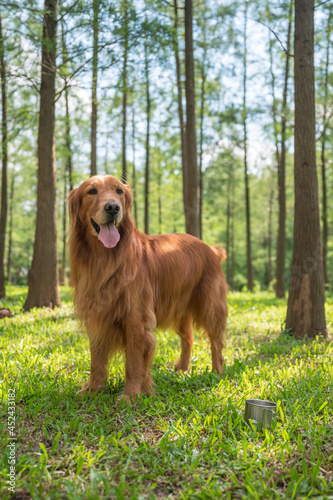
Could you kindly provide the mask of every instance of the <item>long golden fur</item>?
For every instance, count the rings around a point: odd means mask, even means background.
[[[130,188],[111,176],[94,176],[84,182],[70,193],[69,206],[71,233],[69,242],[71,271],[71,282],[74,288],[74,301],[78,317],[85,325],[90,342],[91,360],[91,377],[81,392],[101,389],[107,377],[108,362],[112,354],[120,350],[125,352],[126,364],[126,379],[124,395],[128,401],[131,395],[150,394],[152,390],[152,381],[150,369],[154,354],[156,340],[152,331],[156,328],[173,328],[181,338],[181,353],[175,368],[186,372],[189,368],[193,340],[192,333],[193,325],[205,331],[210,339],[213,371],[221,375],[223,367],[222,351],[227,314],[227,287],[220,263],[227,257],[223,248],[210,246],[195,237],[185,234],[170,234],[150,236],[137,231],[130,217],[132,201]]]

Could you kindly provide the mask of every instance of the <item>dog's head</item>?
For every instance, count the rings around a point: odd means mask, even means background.
[[[78,188],[71,191],[69,195],[69,212],[72,228],[78,227],[89,235],[97,239],[107,248],[114,248],[119,242],[121,235],[121,229],[128,218],[130,213],[132,202],[130,187],[125,185],[112,176],[93,176],[81,184]]]

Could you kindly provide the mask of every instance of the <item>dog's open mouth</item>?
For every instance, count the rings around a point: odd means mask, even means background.
[[[91,217],[91,223],[98,235],[98,238],[103,244],[106,248],[114,248],[118,243],[120,239],[120,235],[114,220],[111,221],[105,224],[98,225]]]

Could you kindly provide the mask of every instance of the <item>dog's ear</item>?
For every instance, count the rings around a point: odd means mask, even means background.
[[[79,218],[79,210],[81,202],[81,201],[78,188],[77,188],[70,191],[68,201],[69,212],[69,216],[71,224],[75,224],[76,220],[77,222]]]

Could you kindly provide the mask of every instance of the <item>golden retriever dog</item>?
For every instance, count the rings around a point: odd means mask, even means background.
[[[193,341],[192,332],[193,326],[206,332],[210,341],[212,361],[212,370],[221,376],[223,367],[222,351],[227,314],[227,286],[220,263],[227,257],[224,248],[209,246],[197,238],[187,234],[169,234],[149,236],[138,231],[130,217],[132,198],[130,188],[112,176],[93,176],[71,191],[69,197],[69,208],[71,231],[69,242],[71,273],[71,282],[74,288],[74,303],[78,317],[84,324],[90,341],[91,361],[90,379],[81,392],[101,390],[108,375],[108,361],[117,350],[125,353],[125,368],[126,378],[123,396],[129,403],[132,396],[152,393],[152,380],[150,370],[154,354],[156,340],[152,330],[172,327],[181,338],[181,354],[175,365],[177,371],[188,372]]]

